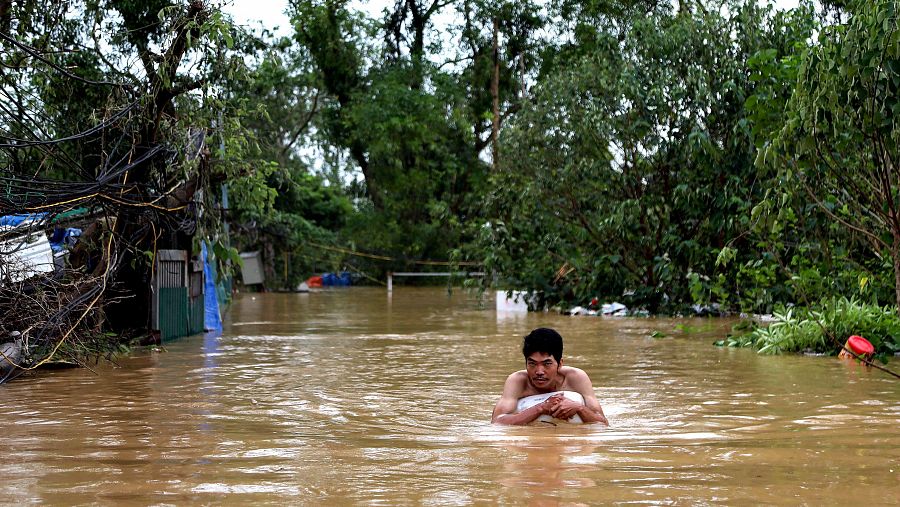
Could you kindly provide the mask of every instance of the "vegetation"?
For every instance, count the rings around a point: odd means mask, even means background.
[[[586,10],[576,13],[582,24],[575,33],[589,32],[591,38],[559,48],[560,55],[535,89],[533,103],[517,117],[503,137],[504,146],[521,155],[504,161],[492,181],[490,225],[483,236],[481,247],[489,252],[487,266],[514,275],[507,283],[541,290],[551,301],[587,301],[592,297],[627,298],[626,304],[646,307],[651,311],[677,311],[691,301],[691,283],[710,273],[718,252],[745,228],[752,203],[761,196],[753,163],[754,154],[743,104],[753,90],[743,62],[751,55],[772,43],[765,30],[776,33],[760,7],[729,2],[730,16],[723,16],[718,9],[690,11],[660,3],[650,10],[610,14]],[[720,295],[736,292],[734,286],[719,290]],[[741,33],[734,38],[720,37],[721,33]]]
[[[821,353],[831,353],[839,349],[843,340],[852,335],[863,335],[875,346],[876,355],[884,362],[900,350],[900,320],[894,307],[890,306],[880,307],[845,298],[833,298],[813,308],[809,307],[780,309],[773,314],[774,321],[766,327],[758,327],[751,325],[749,329],[739,329],[724,340],[718,341],[717,345],[755,348],[759,353],[771,355],[788,352]]]
[[[224,72],[215,48],[231,44],[230,24],[199,0],[185,4],[110,0],[43,4],[36,2],[0,2],[0,92],[4,96],[0,110],[0,180],[5,191],[0,199],[0,214],[32,214],[28,235],[61,226],[79,225],[84,231],[66,266],[51,275],[18,277],[9,256],[19,249],[21,229],[4,230],[1,334],[3,341],[15,337],[23,351],[20,371],[50,362],[71,361],[83,364],[87,358],[115,351],[136,336],[145,336],[149,327],[151,263],[157,250],[167,248],[191,250],[200,238],[215,242],[221,255],[232,255],[236,252],[222,245],[213,189],[218,181],[230,180],[238,198],[257,207],[265,206],[265,194],[258,192],[266,171],[247,171],[243,160],[211,165],[205,138],[221,101],[213,93]],[[241,126],[233,121],[218,125],[226,148],[243,149]]]
[[[379,17],[369,18],[346,1],[290,0],[292,35],[282,38],[241,29],[209,2],[98,0],[44,4],[0,0],[1,87],[0,161],[11,185],[32,180],[27,199],[2,201],[4,214],[45,208],[57,215],[72,208],[63,194],[49,194],[49,180],[82,185],[78,203],[119,221],[84,243],[115,245],[116,269],[91,272],[87,283],[121,289],[105,301],[140,300],[149,278],[148,252],[167,247],[197,250],[200,240],[209,241],[223,268],[241,249],[262,251],[269,288],[290,288],[315,272],[348,269],[376,281],[387,271],[475,263],[503,288],[532,291],[543,306],[584,305],[595,297],[658,313],[687,313],[696,305],[729,312],[778,313],[777,323],[725,343],[756,346],[762,352],[838,350],[825,336],[867,332],[885,355],[897,349],[893,320],[900,303],[900,189],[895,112],[900,81],[900,40],[896,2],[890,0],[805,3],[787,12],[749,0],[686,0],[650,3],[631,0],[552,1],[408,0],[390,3]],[[204,149],[191,151],[189,139],[200,131]],[[117,167],[121,160],[141,160],[140,166]],[[98,315],[93,336],[106,336]],[[224,211],[223,187],[231,200]]]

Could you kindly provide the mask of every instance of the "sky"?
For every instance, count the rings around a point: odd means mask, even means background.
[[[254,28],[259,26],[260,21],[267,28],[273,31],[277,25],[278,29],[275,34],[281,36],[290,36],[292,32],[290,26],[290,20],[284,13],[288,4],[288,0],[225,0],[229,3],[223,7],[224,11],[232,15],[236,23]],[[394,2],[390,0],[382,0],[370,1],[360,0],[356,2],[363,9],[373,16],[379,15],[384,7]]]
[[[287,0],[233,0],[230,4],[223,7],[223,11],[232,15],[236,23],[254,28],[258,27],[260,22],[267,28],[273,30],[278,27],[276,34],[285,36],[290,35],[290,24],[289,19],[284,13],[287,6]]]
[[[258,27],[261,21],[266,28],[274,30],[276,26],[280,28],[274,33],[281,36],[291,36],[290,20],[284,13],[288,4],[287,0],[231,0],[222,10],[232,15],[238,24],[246,25],[252,28]],[[358,0],[358,4],[372,16],[379,16],[384,7],[393,4],[392,0],[378,0],[372,1]],[[797,7],[798,0],[775,0],[775,5],[782,9]]]

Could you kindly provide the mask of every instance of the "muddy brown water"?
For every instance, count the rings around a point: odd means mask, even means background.
[[[378,288],[353,288],[306,294],[239,294],[220,337],[193,337],[98,368],[96,374],[84,369],[44,372],[0,387],[4,460],[0,464],[0,503],[155,505],[213,504],[326,505],[455,505],[740,504],[879,505],[900,502],[900,383],[883,374],[822,357],[761,357],[749,351],[716,348],[710,344],[730,329],[731,320],[567,317],[553,314],[497,314],[490,299],[482,303],[464,291],[400,287],[390,296]],[[507,373],[522,367],[520,337],[538,325],[557,327],[566,339],[564,361],[587,370],[612,426],[500,427],[488,422]]]

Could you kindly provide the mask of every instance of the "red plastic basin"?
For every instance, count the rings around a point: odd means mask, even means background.
[[[858,355],[866,355],[874,353],[874,346],[866,339],[861,336],[855,335],[849,337],[845,346]]]

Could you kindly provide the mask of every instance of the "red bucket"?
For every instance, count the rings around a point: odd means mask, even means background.
[[[861,336],[855,335],[849,337],[845,346],[858,355],[869,355],[874,353],[874,347],[868,340]]]
[[[874,353],[874,347],[868,340],[861,336],[857,335],[854,335],[849,337],[839,354],[839,358],[853,359],[855,357],[849,353],[848,350],[859,356],[863,356],[865,358],[870,358]]]

